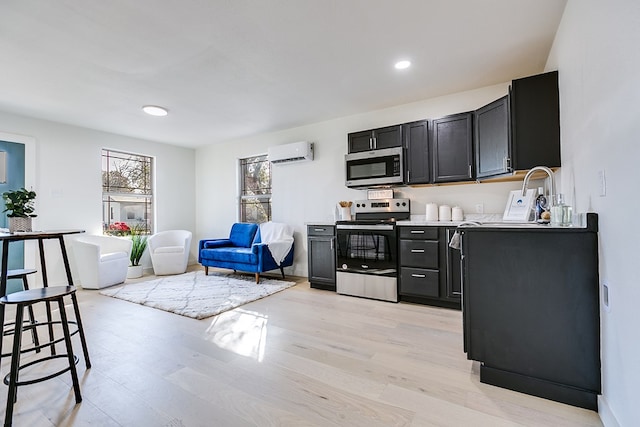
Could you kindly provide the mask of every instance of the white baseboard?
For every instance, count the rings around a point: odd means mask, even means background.
[[[605,427],[621,427],[614,415],[612,411],[607,402],[606,398],[601,395],[598,398],[598,413],[601,420],[604,426]]]

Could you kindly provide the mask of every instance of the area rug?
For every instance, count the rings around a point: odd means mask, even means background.
[[[149,281],[126,284],[122,286],[102,290],[100,294],[128,301],[197,319],[207,318],[242,305],[265,297],[295,285],[295,282],[261,278],[260,283],[256,285],[254,276],[213,272],[206,276],[203,271],[196,271],[172,276],[168,276]]]

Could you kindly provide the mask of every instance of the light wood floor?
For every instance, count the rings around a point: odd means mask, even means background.
[[[295,287],[214,317],[200,321],[100,295],[97,291],[78,291],[93,367],[86,371],[82,357],[78,367],[84,401],[75,406],[69,373],[43,383],[20,387],[14,415],[14,426],[431,426],[601,426],[597,413],[479,383],[477,364],[468,361],[462,350],[461,312],[405,303],[397,304],[349,297],[310,288],[302,277]],[[6,403],[6,386],[0,386],[1,417]],[[2,375],[8,373],[8,361],[2,360]],[[77,354],[81,354],[77,335],[73,338]],[[12,341],[6,338],[4,350]]]

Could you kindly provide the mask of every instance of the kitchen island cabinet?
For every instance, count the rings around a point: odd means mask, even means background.
[[[463,324],[465,347],[469,359],[481,362],[480,378],[482,382],[597,411],[597,396],[601,390],[599,332],[598,251],[597,214],[587,214],[586,227],[555,228],[542,226],[525,228],[511,227],[461,227],[461,239],[463,274]]]
[[[312,288],[322,289],[336,291],[336,260],[335,229],[335,225],[307,225],[308,263],[308,279]]]

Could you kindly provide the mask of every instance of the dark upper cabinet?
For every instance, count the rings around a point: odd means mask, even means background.
[[[540,165],[551,167],[561,167],[560,148],[560,129],[558,79],[558,72],[554,71],[512,81],[510,92],[511,98],[511,122],[513,151],[512,155],[513,169],[518,170],[525,170]]]
[[[430,165],[431,161],[429,153],[429,128],[427,120],[403,124],[403,134],[406,148],[405,163],[406,176],[405,179],[407,184],[422,184],[431,182],[431,169]]]
[[[395,125],[382,128],[351,133],[348,134],[348,152],[352,153],[395,147],[402,147],[402,125]]]
[[[474,116],[475,171],[477,179],[503,175],[511,172],[510,164],[511,158],[510,113],[509,96],[507,95],[475,111]]]
[[[472,126],[473,112],[467,112],[443,117],[432,121],[433,182],[467,181],[473,179],[473,130]]]

